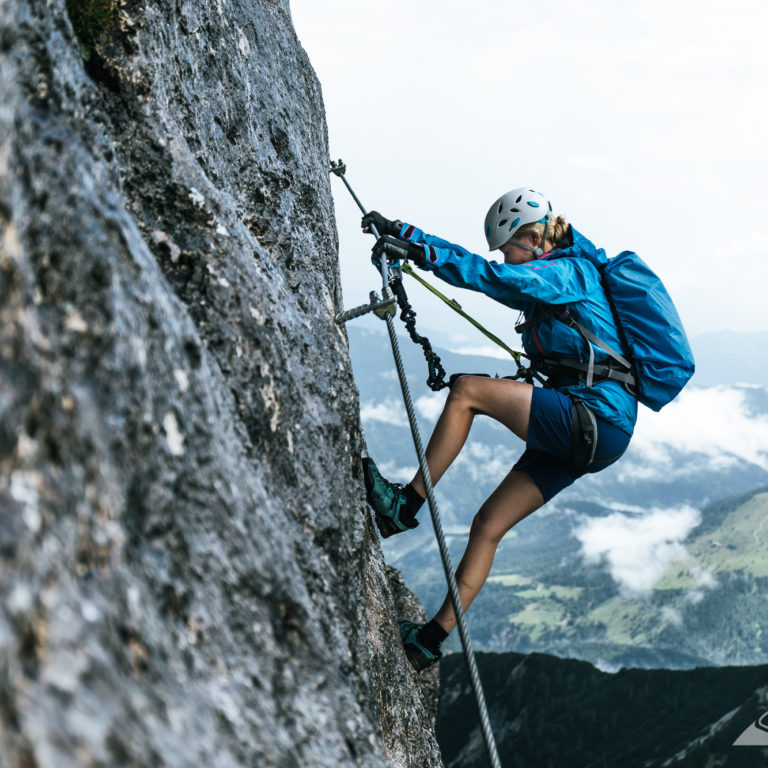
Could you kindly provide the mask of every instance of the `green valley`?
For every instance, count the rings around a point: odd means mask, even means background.
[[[488,584],[467,615],[477,647],[496,651],[542,652],[587,660],[609,671],[630,666],[684,668],[706,665],[756,664],[768,658],[768,492],[764,489],[709,505],[701,511],[701,523],[694,528],[680,550],[682,557],[672,561],[645,595],[628,592],[610,575],[606,562],[587,562],[575,534],[585,508],[561,512],[559,521],[552,512],[539,520],[530,517],[500,549]],[[420,584],[433,600],[442,594],[439,575],[431,571],[421,573]],[[616,513],[594,508],[589,511],[593,522],[596,516]],[[455,638],[450,639],[448,648],[459,649]]]

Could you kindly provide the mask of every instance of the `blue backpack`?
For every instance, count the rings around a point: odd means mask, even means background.
[[[694,373],[695,366],[692,352],[680,318],[668,293],[659,277],[634,252],[624,251],[604,264],[593,258],[589,259],[601,273],[604,290],[611,305],[618,329],[629,355],[629,360],[593,334],[560,308],[552,308],[536,318],[534,322],[540,322],[548,316],[554,316],[579,331],[586,340],[604,350],[610,357],[606,364],[595,363],[591,345],[589,363],[569,360],[557,360],[558,364],[578,371],[586,380],[587,386],[591,386],[594,378],[621,380],[639,400],[654,411],[658,411],[679,393]]]
[[[659,277],[633,252],[625,251],[608,261],[602,270],[603,284],[634,365],[639,401],[657,412],[678,394],[693,375],[695,368],[693,354],[681,321],[671,298]]]

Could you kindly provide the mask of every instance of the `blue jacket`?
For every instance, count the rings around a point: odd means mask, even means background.
[[[611,347],[626,355],[626,351],[619,338],[608,301],[601,284],[600,274],[594,263],[603,264],[608,260],[603,249],[598,249],[586,238],[571,227],[573,244],[531,262],[515,265],[490,261],[455,244],[427,234],[405,223],[400,236],[426,246],[427,262],[425,268],[453,286],[479,291],[531,318],[542,305],[566,305],[574,319]],[[597,415],[631,435],[637,418],[637,399],[626,391],[621,383],[614,381],[599,381],[589,388],[575,379],[559,387],[559,391],[579,397],[592,408]],[[551,318],[524,332],[522,338],[524,348],[529,357],[589,359],[588,343],[578,331],[555,318]],[[596,362],[604,361],[608,356],[603,350],[593,345]]]

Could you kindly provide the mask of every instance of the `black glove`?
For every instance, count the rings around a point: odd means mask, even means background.
[[[371,224],[375,227],[379,236],[390,235],[394,237],[399,237],[403,224],[400,220],[391,221],[386,218],[376,211],[372,211],[363,216],[361,223],[362,229],[370,228]]]
[[[382,252],[386,253],[387,258],[393,260],[410,260],[420,267],[424,267],[426,263],[426,259],[424,246],[419,244],[388,235],[379,238],[373,248],[373,256],[379,258]]]

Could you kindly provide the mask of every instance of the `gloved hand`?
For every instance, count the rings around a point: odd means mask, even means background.
[[[401,221],[397,220],[393,221],[386,218],[376,211],[371,211],[362,217],[361,226],[365,232],[369,231],[372,224],[376,229],[379,236],[390,235],[394,237],[398,237],[403,225]]]
[[[380,258],[382,252],[386,253],[387,258],[393,260],[412,260],[416,266],[424,267],[426,263],[426,257],[423,245],[388,235],[379,238],[373,248],[373,257]]]

